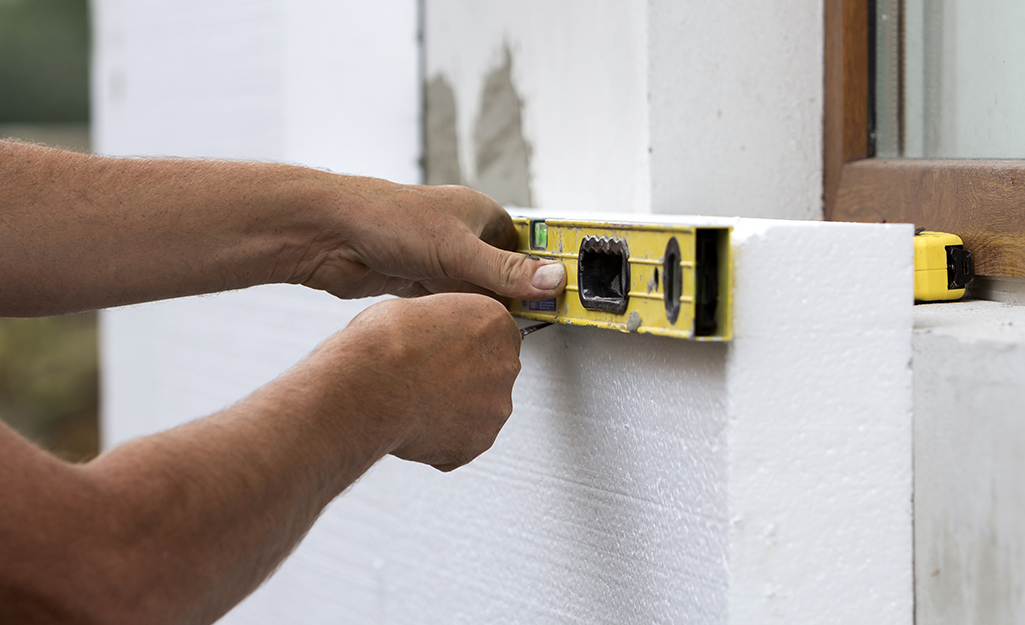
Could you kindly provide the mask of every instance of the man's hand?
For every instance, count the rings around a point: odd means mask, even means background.
[[[229,409],[161,433],[122,444],[86,465],[69,465],[35,448],[0,423],[0,493],[5,497],[0,532],[0,622],[29,622],[43,614],[53,622],[212,623],[261,583],[293,548],[330,501],[386,453],[450,470],[468,462],[490,447],[511,412],[511,390],[519,368],[520,335],[509,313],[495,300],[479,294],[442,294],[407,300],[397,299],[373,305],[294,368]]]
[[[477,291],[530,300],[554,298],[566,285],[563,264],[536,260],[510,252],[517,240],[511,220],[500,206],[482,194],[463,187],[404,186],[377,179],[337,175],[313,169],[279,164],[204,160],[106,158],[0,141],[0,294],[0,315],[19,316],[51,315],[282,282],[303,283],[346,299],[388,293],[410,296],[442,291]]]
[[[511,391],[519,369],[520,334],[514,320],[498,302],[478,294],[440,294],[409,300],[391,300],[370,307],[354,319],[345,330],[328,341],[312,358],[339,357],[348,365],[340,378],[359,395],[350,405],[367,414],[367,422],[381,423],[391,443],[387,451],[401,458],[431,464],[444,472],[469,462],[490,447],[512,411]]]
[[[513,250],[518,239],[511,219],[500,205],[482,193],[461,186],[403,186],[376,179],[338,178],[358,193],[364,203],[358,211],[340,211],[338,225],[330,230],[338,235],[328,238],[299,269],[299,275],[291,280],[344,297],[358,297],[388,293],[409,296],[448,291],[468,291],[492,293],[513,298],[535,300],[556,297],[565,285],[565,269],[561,263],[536,260],[506,250]]]

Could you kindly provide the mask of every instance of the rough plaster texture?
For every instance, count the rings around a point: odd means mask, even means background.
[[[428,85],[441,76],[452,89],[462,181],[478,184],[477,124],[486,108],[486,78],[505,67],[507,50],[511,61],[508,82],[521,102],[521,139],[530,146],[529,176],[532,206],[650,213],[651,181],[648,161],[647,10],[644,0],[565,0],[558,2],[504,0],[484,3],[467,0],[424,0],[424,61]],[[521,140],[515,135],[508,135],[512,144]]]
[[[426,84],[424,90],[424,182],[431,185],[446,184],[462,184],[463,179],[460,169],[457,132],[456,127],[455,98],[451,85],[443,76],[437,75]]]
[[[909,623],[911,618],[910,487],[910,233],[907,227],[741,220],[736,226],[736,339],[728,346],[558,326],[526,339],[515,413],[492,450],[475,463],[450,475],[388,458],[334,504],[272,580],[224,620],[228,623],[478,623],[487,621],[545,623]],[[415,177],[418,102],[413,2],[133,2],[100,0],[97,8],[97,141],[102,151],[284,159],[408,180]],[[522,136],[532,148],[529,171],[535,203],[645,212],[651,210],[647,98],[649,13],[645,2],[477,3],[426,1],[427,78],[445,76],[453,93],[459,156],[465,179],[477,176],[473,133],[487,76],[504,65],[504,49],[510,50],[509,82],[522,102]],[[238,399],[289,366],[368,302],[346,303],[296,287],[270,287],[118,310],[103,316],[104,441],[109,444],[207,414]],[[358,74],[380,81],[357,98],[344,97],[352,80]],[[818,37],[797,19],[791,38]],[[373,156],[373,168],[360,167],[364,154]]]
[[[960,623],[1010,624],[1025,621],[1025,494],[1020,485],[1025,469],[1025,407],[1021,383],[1025,376],[1025,308],[994,302],[974,301],[944,305],[916,306],[914,332],[916,617],[919,625],[942,625]]]
[[[476,186],[502,204],[528,207],[533,205],[530,187],[530,160],[532,149],[522,135],[522,115],[523,101],[517,93],[511,79],[512,63],[511,53],[506,49],[503,63],[487,75],[484,82],[480,112],[474,128],[474,143],[476,159]]]

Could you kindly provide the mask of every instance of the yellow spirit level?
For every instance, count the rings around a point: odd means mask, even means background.
[[[519,217],[513,219],[519,234],[518,250],[529,255],[562,261],[566,267],[568,283],[565,292],[557,298],[538,302],[512,300],[510,311],[519,317],[573,325],[588,326],[706,341],[726,341],[732,338],[731,315],[732,271],[731,227],[710,225],[652,224]]]
[[[914,260],[914,297],[916,301],[935,301],[960,299],[965,293],[965,287],[973,278],[973,263],[970,252],[964,249],[962,240],[954,234],[927,231],[921,228],[915,233]]]

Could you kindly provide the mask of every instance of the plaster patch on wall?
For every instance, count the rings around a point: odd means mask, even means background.
[[[474,129],[474,140],[476,152],[477,188],[504,205],[533,206],[530,184],[530,161],[532,149],[523,137],[522,128],[522,111],[523,103],[512,82],[512,53],[506,48],[502,65],[491,72],[486,78],[481,101],[481,106]]]
[[[445,77],[439,74],[427,83],[424,90],[424,169],[425,181],[428,185],[451,184],[462,184],[462,177],[460,171],[456,122],[456,108],[455,97],[452,87]]]

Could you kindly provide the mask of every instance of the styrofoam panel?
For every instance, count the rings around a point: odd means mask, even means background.
[[[728,346],[559,326],[526,339],[513,416],[492,450],[473,464],[450,475],[390,459],[382,463],[329,509],[291,561],[224,622],[269,623],[292,617],[310,623],[352,620],[398,623],[473,622],[513,619],[522,622],[692,623],[818,622],[825,610],[838,622],[911,622],[910,490],[910,233],[906,227],[742,221],[737,224],[736,339]],[[142,413],[145,427],[155,428],[210,411],[260,385],[332,331],[349,306],[312,293],[299,305],[284,286],[154,305],[168,309],[156,336],[149,327],[122,323],[116,327],[112,393],[136,396],[134,410],[146,410],[159,398],[159,411]],[[116,425],[138,417],[128,401],[110,415]],[[790,253],[787,288],[780,288],[777,260]]]
[[[101,317],[103,401],[103,439],[105,448],[136,436],[162,430],[230,406],[298,362],[330,334],[342,328],[373,300],[345,302],[323,293],[280,284],[209,296],[178,299],[105,311]]]
[[[652,202],[653,212],[798,219],[822,219],[822,194],[823,2],[804,0],[758,3],[735,0],[706,3],[653,0],[649,4],[649,67]]]
[[[427,79],[442,75],[454,88],[460,157],[464,179],[473,181],[473,124],[480,107],[485,75],[503,62],[504,48],[511,53],[514,86],[523,99],[523,133],[533,150],[530,171],[535,205],[598,210],[806,219],[821,219],[822,6],[796,1],[761,7],[723,3],[706,6],[674,2],[588,3],[476,3],[465,0],[426,0],[425,49]]]
[[[912,305],[912,226],[741,220],[737,230],[734,335],[728,367],[729,439],[730,623],[820,623],[826,614],[830,623],[911,623],[913,610],[911,521],[912,455],[910,341]]]
[[[329,622],[328,618],[396,623],[476,623],[488,620],[541,623],[704,622],[724,610],[724,492],[716,486],[725,469],[722,463],[724,346],[658,340],[562,326],[543,339],[524,343],[524,370],[515,392],[516,411],[494,447],[474,463],[449,475],[398,461],[384,462],[330,508],[306,543],[269,584],[230,616],[228,622],[271,623],[289,615],[307,622]],[[316,606],[310,598],[323,596],[315,585],[334,585],[337,594]],[[312,570],[324,576],[308,589]]]

